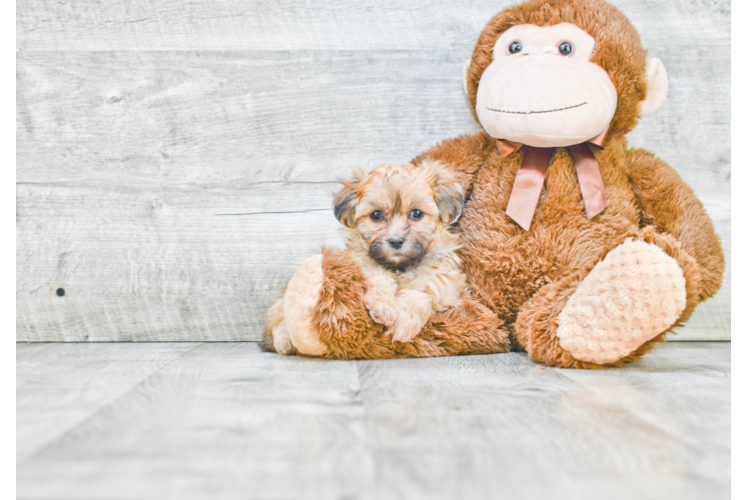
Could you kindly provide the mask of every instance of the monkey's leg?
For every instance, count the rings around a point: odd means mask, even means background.
[[[502,352],[509,351],[509,339],[496,315],[466,293],[462,296],[460,305],[431,317],[420,333],[410,343],[395,342],[385,331],[385,327],[372,321],[365,303],[366,281],[360,265],[342,251],[325,248],[322,253],[307,259],[289,283],[284,305],[289,331],[295,347],[301,354],[338,359],[370,359],[437,356]]]
[[[653,227],[625,235],[618,244],[606,250],[591,269],[580,270],[541,288],[521,309],[515,324],[517,339],[532,359],[553,366],[581,368],[595,368],[603,366],[619,366],[638,359],[653,349],[656,343],[664,340],[665,335],[688,318],[699,301],[701,278],[696,261],[685,252],[672,236],[657,233]]]

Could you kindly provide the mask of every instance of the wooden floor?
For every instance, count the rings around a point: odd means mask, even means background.
[[[672,342],[662,345],[642,361],[622,369],[579,371],[538,367],[522,353],[431,359],[335,362],[262,353],[254,343],[17,344],[17,492],[20,499],[357,499],[501,499],[707,499],[730,498],[730,343]]]

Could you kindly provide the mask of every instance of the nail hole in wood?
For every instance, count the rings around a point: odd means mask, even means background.
[[[56,294],[61,297],[65,295],[65,290],[63,288],[59,288],[56,290]]]

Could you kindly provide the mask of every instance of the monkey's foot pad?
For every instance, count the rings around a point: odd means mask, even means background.
[[[656,245],[629,239],[608,253],[604,259],[595,266],[571,297],[559,316],[557,334],[560,346],[579,360],[601,364],[613,362],[631,353],[644,343],[660,334],[676,322],[686,305],[686,283],[682,270],[676,261]]]

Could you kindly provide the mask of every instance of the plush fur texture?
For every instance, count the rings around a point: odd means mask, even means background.
[[[551,366],[586,368],[622,365],[640,358],[688,319],[697,304],[718,291],[725,265],[719,239],[701,203],[673,169],[647,151],[628,149],[625,135],[637,124],[641,104],[647,94],[645,52],[631,23],[614,7],[601,0],[532,0],[503,10],[489,22],[477,42],[467,73],[468,98],[474,108],[479,78],[492,59],[492,48],[498,36],[513,25],[532,23],[541,26],[570,22],[593,36],[597,44],[590,60],[606,70],[617,90],[618,104],[602,151],[596,152],[608,205],[601,214],[587,220],[573,161],[564,149],[557,149],[548,169],[543,189],[529,232],[522,229],[504,213],[524,153],[520,150],[501,159],[494,139],[483,132],[447,140],[415,158],[413,164],[436,160],[449,166],[463,183],[467,199],[464,213],[454,230],[462,246],[459,251],[468,285],[460,306],[434,315],[412,343],[395,343],[369,317],[364,302],[365,289],[361,266],[345,254],[326,250],[322,257],[323,282],[316,304],[314,321],[327,358],[347,359],[504,352],[510,343],[514,349],[526,350],[532,359]],[[638,291],[629,297],[635,306],[599,310],[601,328],[584,341],[579,306],[592,303],[596,294],[622,299],[633,286]],[[638,242],[659,249],[643,260],[620,258],[622,245]],[[625,329],[616,330],[620,342],[607,343],[608,354],[592,354],[615,322],[635,327],[628,337]],[[575,320],[573,347],[559,337],[559,317]],[[611,253],[617,272],[593,271]],[[643,272],[641,266],[653,263],[663,272]],[[657,279],[657,286],[648,286],[651,279]],[[656,307],[634,307],[645,303]],[[571,299],[571,309],[563,312]]]
[[[347,253],[341,250],[324,248],[321,253],[324,279],[313,314],[320,341],[327,347],[327,351],[320,356],[332,359],[374,359],[496,353],[509,351],[511,346],[509,337],[495,313],[471,297],[466,289],[455,306],[444,311],[435,313],[426,325],[412,341],[406,343],[396,342],[385,331],[385,327],[372,321],[365,306],[366,279],[360,265]],[[273,332],[279,321],[278,317],[269,318],[263,333],[262,349],[277,352],[273,341]]]
[[[413,341],[406,343],[395,342],[385,332],[385,327],[375,323],[370,319],[364,303],[365,279],[360,265],[346,253],[339,250],[324,249],[322,253],[325,279],[315,311],[321,341],[330,348],[325,357],[336,359],[350,359],[357,358],[370,359],[437,356],[505,352],[510,349],[509,337],[501,327],[501,322],[492,311],[473,299],[468,290],[464,292],[458,305],[443,312],[436,313]]]

